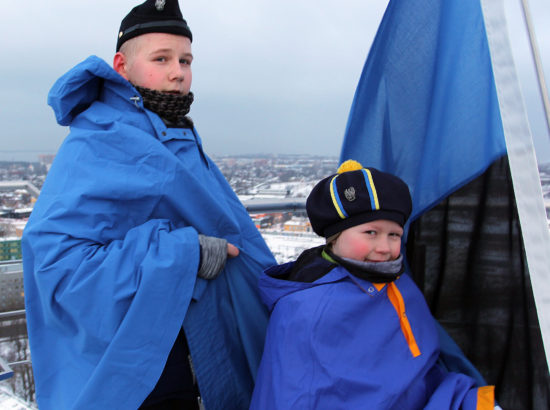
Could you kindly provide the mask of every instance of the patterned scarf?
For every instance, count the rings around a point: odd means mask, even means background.
[[[180,95],[165,93],[150,89],[134,85],[141,95],[143,100],[144,107],[155,113],[161,117],[167,126],[178,127],[193,127],[191,119],[186,116],[194,99],[194,95],[191,91],[186,95]]]

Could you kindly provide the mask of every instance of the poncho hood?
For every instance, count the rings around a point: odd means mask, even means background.
[[[70,125],[75,117],[91,105],[94,101],[98,100],[104,83],[108,83],[107,87],[124,96],[130,97],[138,93],[132,85],[115,71],[103,60],[96,56],[91,56],[77,65],[57,80],[51,89],[48,98],[48,103],[54,111],[58,123],[63,126]]]
[[[312,283],[287,280],[287,279],[296,262],[289,262],[284,264],[271,267],[264,271],[259,280],[259,286],[261,299],[271,312],[274,308],[276,303],[282,298],[293,293],[308,289],[329,283],[340,281],[349,276],[349,274],[344,268],[338,267],[332,270],[328,273]]]

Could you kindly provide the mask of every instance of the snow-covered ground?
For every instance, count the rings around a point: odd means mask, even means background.
[[[3,382],[0,382],[0,409],[5,410],[33,410],[37,408],[25,402],[14,395],[9,387],[9,386],[3,384]]]
[[[324,243],[324,239],[311,232],[297,233],[292,233],[269,231],[261,231],[263,237],[276,259],[278,263],[285,263],[296,259],[303,250],[320,245]]]

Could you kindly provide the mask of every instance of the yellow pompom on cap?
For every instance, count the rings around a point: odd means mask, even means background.
[[[341,174],[345,172],[354,171],[363,169],[363,166],[358,162],[354,160],[346,160],[346,161],[342,163],[339,167],[337,171],[338,174]]]

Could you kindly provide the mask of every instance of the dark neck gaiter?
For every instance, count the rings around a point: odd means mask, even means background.
[[[387,283],[392,282],[398,278],[404,271],[403,257],[401,254],[396,260],[384,262],[366,262],[358,261],[347,258],[343,258],[339,257],[332,252],[328,246],[323,251],[324,257],[337,263],[345,267],[350,273],[359,278],[375,283]]]
[[[155,90],[133,85],[142,96],[144,107],[160,116],[168,127],[193,127],[192,121],[186,116],[189,112],[190,108],[195,96],[190,92],[186,95],[179,95],[164,93]]]

